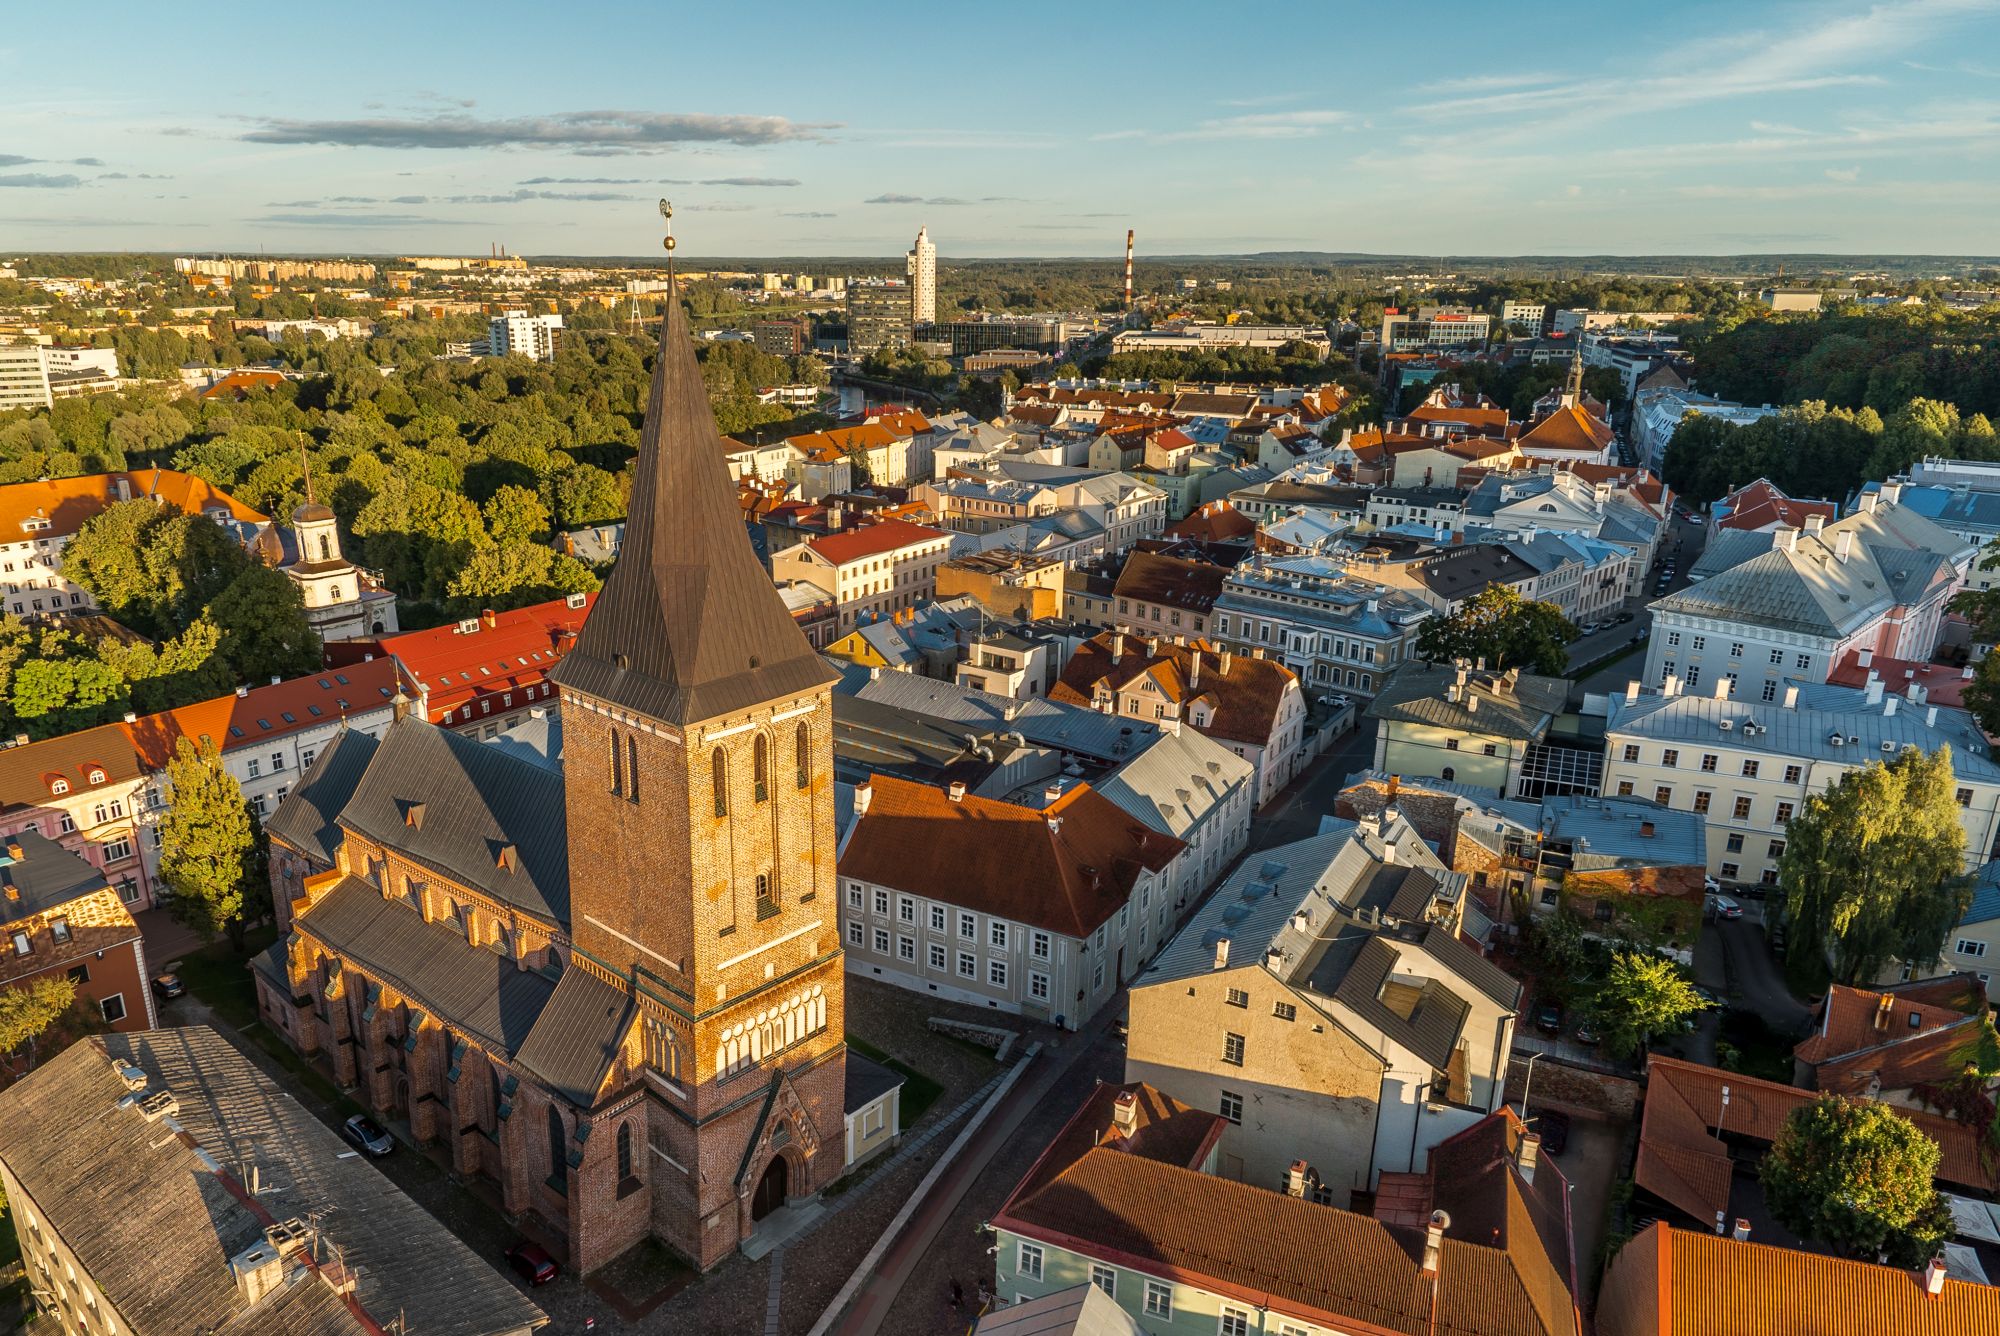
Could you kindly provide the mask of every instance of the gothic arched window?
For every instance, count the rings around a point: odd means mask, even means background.
[[[319,546],[320,560],[329,561],[332,557],[332,550],[330,537],[322,534],[319,538]]]
[[[550,1105],[548,1111],[548,1134],[551,1169],[550,1180],[560,1191],[567,1191],[567,1139],[561,1115],[555,1105]]]
[[[762,802],[769,797],[769,773],[770,751],[769,739],[760,733],[753,744],[753,780],[755,801]]]
[[[632,1151],[631,1124],[627,1122],[620,1125],[617,1136],[617,1156],[618,1178],[621,1182],[634,1178]]]
[[[807,787],[811,779],[811,767],[810,758],[811,736],[808,724],[802,722],[797,725],[795,740],[796,770],[796,786],[802,790]]]
[[[610,730],[609,737],[610,790],[613,794],[620,794],[624,791],[623,777],[621,740],[616,730]]]
[[[727,761],[723,750],[719,747],[712,752],[712,780],[714,804],[714,812],[717,817],[726,817],[728,813],[728,782]]]
[[[628,735],[626,739],[627,755],[627,764],[626,771],[627,789],[626,796],[630,802],[638,803],[640,794],[638,749],[635,735]]]

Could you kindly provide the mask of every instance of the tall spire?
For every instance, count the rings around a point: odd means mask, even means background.
[[[806,640],[752,549],[698,365],[682,304],[670,291],[645,412],[628,515],[619,557],[574,647],[551,672],[556,683],[667,723],[684,725],[822,686],[836,676]]]
[[[1580,348],[1572,352],[1570,373],[1562,401],[1562,407],[1581,407],[1583,400],[1583,374],[1584,370]]]

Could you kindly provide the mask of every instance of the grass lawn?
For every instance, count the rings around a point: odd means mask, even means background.
[[[916,1124],[943,1092],[941,1084],[865,1041],[850,1036],[846,1037],[848,1046],[904,1077],[905,1081],[900,1098],[901,1127],[906,1132]]]
[[[177,972],[190,991],[214,1011],[239,1029],[247,1030],[258,1022],[256,989],[247,961],[275,940],[274,930],[267,928],[253,931],[246,940],[246,951],[240,955],[223,939],[182,958]]]

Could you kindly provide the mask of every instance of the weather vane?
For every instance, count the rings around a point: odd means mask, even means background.
[[[661,198],[658,205],[659,211],[664,221],[665,231],[663,246],[668,255],[668,273],[670,285],[674,277],[673,253],[677,243],[672,233],[672,223],[673,211],[670,201]]]

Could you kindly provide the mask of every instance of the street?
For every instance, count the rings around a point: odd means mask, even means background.
[[[1642,596],[1625,604],[1625,610],[1634,614],[1630,622],[1616,623],[1594,634],[1580,637],[1569,646],[1569,662],[1572,673],[1607,658],[1651,631],[1650,603],[1658,586],[1658,574],[1671,561],[1675,570],[1666,592],[1676,592],[1688,586],[1688,571],[1704,549],[1708,526],[1691,524],[1677,513],[1671,522],[1670,533],[1662,545],[1660,565],[1647,574]],[[1584,693],[1606,694],[1623,690],[1630,681],[1640,676],[1644,653],[1642,645],[1640,651],[1576,680],[1573,702]]]

